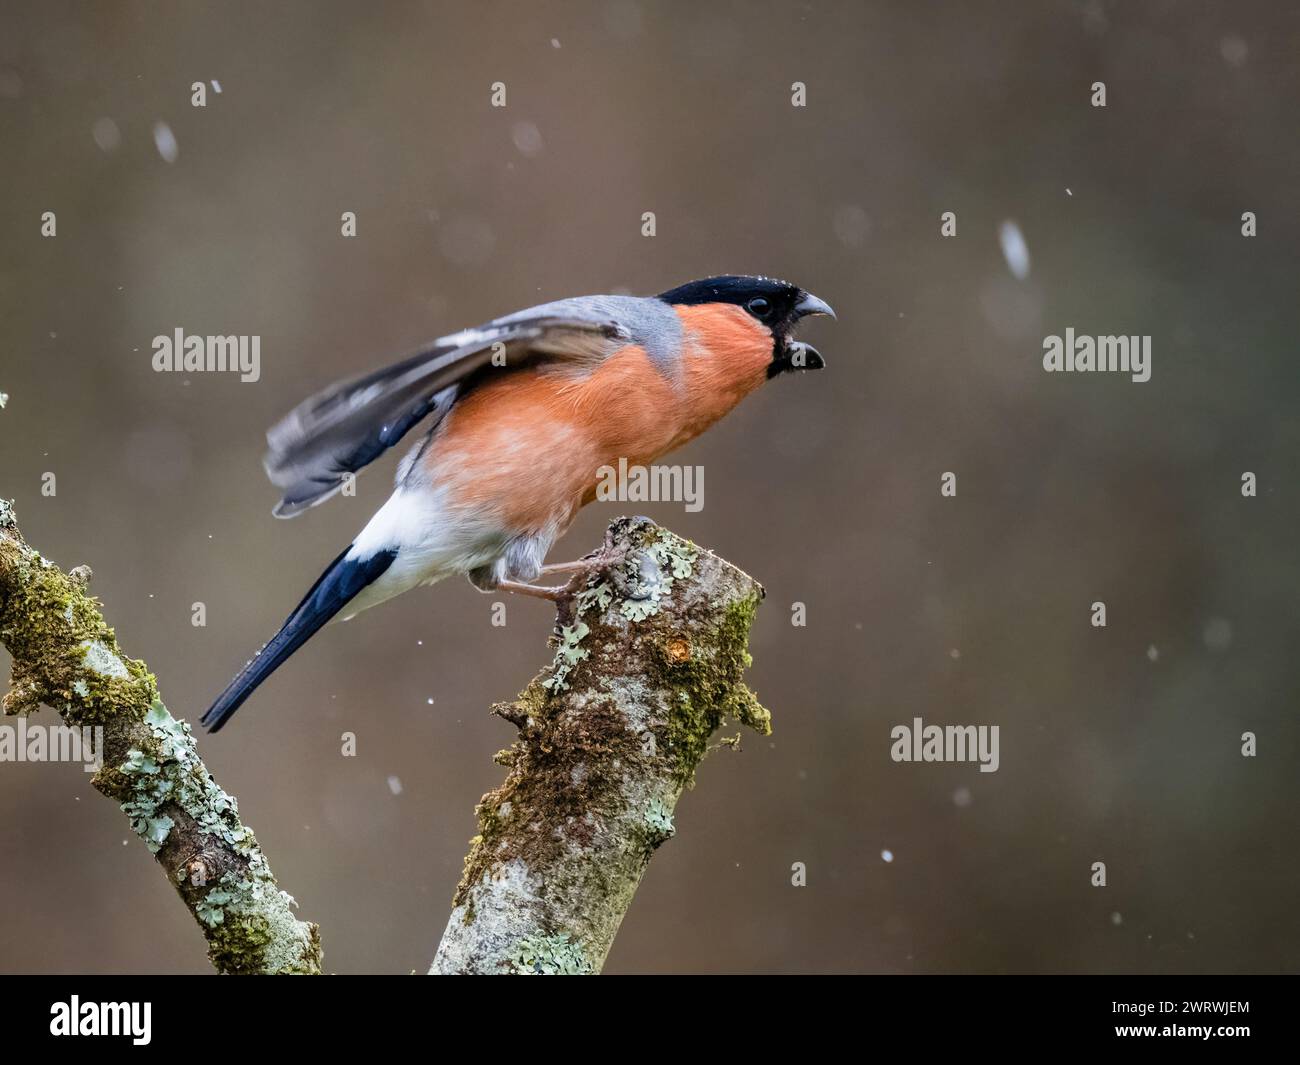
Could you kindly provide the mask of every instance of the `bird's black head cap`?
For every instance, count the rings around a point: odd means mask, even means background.
[[[658,295],[660,300],[673,305],[695,305],[713,303],[729,303],[739,305],[754,313],[749,304],[758,302],[758,309],[777,322],[791,314],[795,305],[804,294],[798,286],[778,279],[760,276],[734,275],[721,275],[687,283]]]
[[[794,284],[770,277],[743,275],[722,275],[686,283],[656,297],[669,305],[696,305],[716,303],[730,303],[740,307],[771,330],[774,338],[772,376],[790,369],[814,369],[824,365],[821,356],[810,345],[793,343],[789,338],[790,331],[800,318],[812,314],[835,315],[829,305]]]

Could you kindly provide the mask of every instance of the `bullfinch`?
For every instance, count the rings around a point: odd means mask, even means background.
[[[698,436],[768,379],[789,371],[824,366],[817,349],[792,339],[791,330],[805,315],[834,315],[829,304],[792,284],[764,277],[727,275],[691,282],[653,297],[598,295],[565,299],[523,310],[435,341],[398,363],[332,386],[307,399],[268,432],[267,474],[283,494],[273,513],[289,518],[335,495],[353,475],[425,421],[429,427],[398,465],[393,494],[315,583],[269,643],[242,669],[200,720],[217,732],[261,683],[320,628],[339,614],[344,620],[412,588],[463,573],[482,591],[502,590],[558,599],[564,588],[535,585],[540,576],[581,569],[581,563],[543,566],[548,552],[585,504],[595,498],[600,467],[643,465]]]

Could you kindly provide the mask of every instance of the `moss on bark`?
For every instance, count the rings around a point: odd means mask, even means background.
[[[600,568],[562,610],[554,663],[534,679],[516,701],[493,708],[519,728],[519,738],[496,758],[510,769],[502,785],[485,795],[476,810],[479,823],[432,972],[598,972],[653,852],[674,833],[674,810],[718,728],[729,718],[767,734],[771,718],[744,684],[748,635],[763,589],[745,573],[644,519],[622,519],[610,528]],[[563,942],[565,958],[580,957],[586,965],[520,962],[520,943],[529,945],[529,959],[545,955],[536,944]]]
[[[54,708],[68,725],[103,727],[103,764],[91,781],[100,792],[116,800],[195,918],[208,943],[211,963],[224,973],[320,973],[321,953],[317,927],[293,917],[291,897],[281,891],[251,830],[240,821],[236,800],[217,785],[200,759],[189,726],[171,716],[159,698],[156,680],[143,663],[125,656],[103,617],[97,600],[85,593],[90,574],[83,566],[67,574],[36,552],[21,538],[11,504],[0,499],[0,639],[13,657],[12,688],[2,703],[6,714],[29,714],[45,704]]]

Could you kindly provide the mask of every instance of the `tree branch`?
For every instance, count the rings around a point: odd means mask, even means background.
[[[561,610],[558,646],[553,665],[534,679],[517,701],[493,709],[519,728],[519,739],[495,759],[510,769],[504,784],[485,795],[477,808],[479,826],[431,973],[594,973],[600,970],[653,851],[674,833],[673,812],[715,732],[728,717],[768,735],[771,718],[744,684],[749,628],[764,590],[741,570],[644,519],[621,519],[609,527],[598,571]]]
[[[611,525],[590,576],[560,608],[556,658],[514,702],[493,709],[520,729],[518,741],[496,758],[510,773],[477,807],[480,833],[474,838],[431,973],[598,973],[654,850],[673,834],[674,809],[716,732],[728,717],[767,735],[771,718],[743,683],[749,628],[764,590],[741,570],[644,519],[621,519]],[[103,764],[91,782],[120,805],[202,929],[213,965],[225,973],[320,973],[321,951],[317,926],[296,919],[251,831],[239,821],[236,800],[217,786],[200,759],[188,725],[171,718],[144,663],[125,657],[86,587],[90,574],[84,566],[65,574],[24,542],[10,504],[0,499],[0,638],[13,657],[12,691],[2,701],[6,714],[29,714],[43,703],[55,707],[67,727],[100,729]]]
[[[291,897],[281,891],[253,834],[239,819],[236,801],[216,784],[199,757],[189,726],[172,718],[159,698],[155,680],[142,662],[123,656],[94,599],[85,593],[90,571],[81,566],[66,575],[22,540],[11,503],[0,499],[0,638],[13,658],[12,689],[2,703],[6,714],[29,714],[43,703],[55,708],[67,726],[102,728],[102,765],[91,783],[119,804],[198,923],[208,943],[210,961],[223,974],[320,973],[321,951],[317,926],[294,918]]]

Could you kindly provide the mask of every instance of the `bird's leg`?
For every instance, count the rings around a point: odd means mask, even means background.
[[[587,558],[567,562],[548,564],[543,566],[540,572],[540,576],[555,576],[563,574],[574,574],[579,573],[588,574],[600,564],[599,560]]]
[[[568,585],[558,586],[539,586],[510,580],[502,579],[497,583],[496,587],[501,590],[518,594],[544,599],[558,603],[564,600],[569,594],[570,590]]]
[[[569,582],[570,587],[584,583],[594,575],[620,563],[623,556],[622,551],[615,549],[607,542],[602,548],[588,555],[573,561],[547,564],[543,566],[540,572],[541,576],[555,576],[568,574],[572,576]]]

